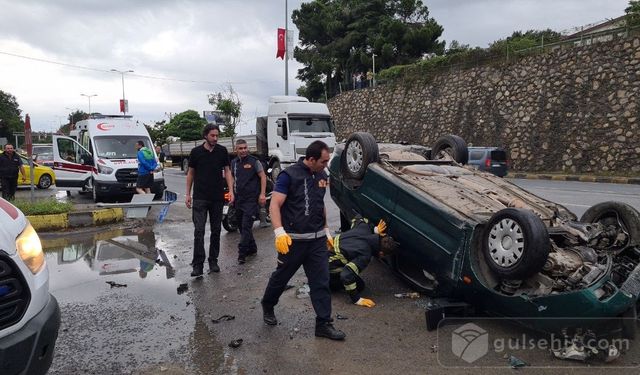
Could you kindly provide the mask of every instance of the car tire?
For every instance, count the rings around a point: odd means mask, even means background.
[[[48,174],[43,174],[40,178],[38,182],[37,187],[40,189],[48,189],[52,184],[52,177]]]
[[[632,246],[640,244],[640,213],[633,207],[625,203],[613,201],[607,201],[595,205],[589,208],[582,216],[580,221],[584,223],[601,223],[607,226],[615,225],[618,230],[628,233],[629,237],[629,241],[625,246]]]
[[[343,175],[347,178],[359,180],[363,178],[369,164],[379,161],[379,152],[378,145],[375,139],[370,133],[362,132],[357,132],[350,135],[345,145],[341,158],[341,167]]]
[[[271,179],[272,181],[276,181],[279,174],[280,174],[281,170],[281,166],[279,161],[274,161],[270,169],[271,169]]]
[[[542,220],[530,210],[518,208],[506,208],[495,213],[488,222],[483,236],[482,249],[486,262],[495,275],[503,279],[514,280],[523,280],[539,272],[547,260],[551,245],[549,234]]]
[[[97,188],[95,182],[96,181],[92,181],[92,193],[93,201],[96,203],[98,203],[102,201],[103,199],[103,197],[97,193]]]
[[[230,206],[228,210],[226,215],[223,215],[222,221],[222,225],[224,229],[228,232],[235,232],[239,229],[238,228],[237,222],[235,216],[235,211],[234,207]]]
[[[449,154],[453,160],[460,164],[464,165],[468,163],[468,148],[466,143],[463,138],[455,135],[448,135],[438,139],[432,148],[431,155],[432,159],[437,160],[444,158],[443,152]]]

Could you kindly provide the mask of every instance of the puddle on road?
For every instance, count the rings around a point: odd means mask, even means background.
[[[141,373],[178,365],[185,369],[187,373],[209,373],[217,368],[222,359],[216,360],[216,354],[223,351],[200,321],[188,292],[178,294],[177,289],[180,283],[175,279],[175,272],[172,266],[173,256],[158,248],[155,234],[149,227],[106,231],[72,238],[42,239],[50,274],[50,291],[58,300],[62,313],[62,324],[50,373]],[[208,358],[205,363],[200,358]]]

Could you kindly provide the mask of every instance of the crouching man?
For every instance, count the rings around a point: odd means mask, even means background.
[[[363,298],[360,293],[365,289],[365,283],[359,275],[368,265],[372,257],[381,257],[392,254],[397,248],[397,244],[390,236],[386,236],[386,224],[382,219],[374,228],[367,220],[357,216],[352,222],[351,229],[335,236],[333,247],[329,249],[330,253],[329,263],[330,273],[330,286],[333,291],[344,289],[348,294],[352,302],[357,305],[367,307],[375,307],[375,303],[372,299]]]

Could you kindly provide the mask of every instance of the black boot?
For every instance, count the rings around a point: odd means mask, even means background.
[[[346,336],[345,333],[339,330],[335,329],[331,323],[325,323],[316,326],[315,331],[315,337],[323,337],[328,338],[332,340],[344,340]]]
[[[262,303],[263,315],[263,319],[266,324],[274,326],[278,324],[276,317],[275,318],[274,307],[272,306],[267,306],[263,304]]]
[[[209,273],[216,272],[220,272],[220,268],[217,263],[217,261],[209,261]]]
[[[195,277],[203,275],[203,265],[201,264],[195,264],[197,265],[193,265],[193,270],[191,274],[192,277]]]

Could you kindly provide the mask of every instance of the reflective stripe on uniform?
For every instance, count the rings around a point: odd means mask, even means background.
[[[323,230],[313,233],[288,233],[289,237],[292,239],[315,239],[323,237],[327,236],[326,235],[324,228]]]
[[[333,250],[334,254],[329,258],[329,262],[337,260],[344,264],[348,264],[348,261],[340,251],[339,247],[340,239],[340,234],[338,234],[334,239],[334,246]]]
[[[346,263],[345,266],[349,268],[357,275],[359,275],[359,270],[357,266],[354,263],[350,262],[348,263]]]
[[[348,291],[355,290],[357,288],[357,284],[355,282],[347,285],[344,285],[345,290]]]

